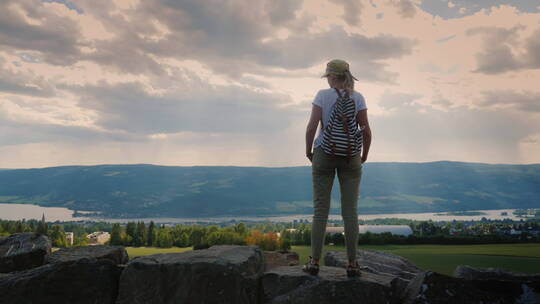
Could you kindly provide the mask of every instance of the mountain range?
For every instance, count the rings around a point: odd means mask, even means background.
[[[107,217],[195,217],[218,216],[262,216],[313,213],[311,166],[286,167],[193,166],[189,167],[142,164],[122,165],[64,166],[29,169],[12,169],[0,170],[0,203],[22,203],[98,212]],[[525,208],[540,207],[540,164],[515,165],[471,163],[441,161],[421,163],[369,162],[363,164],[358,210],[361,214],[458,211],[486,209]],[[336,176],[332,193],[331,214],[340,214],[340,197],[339,184]]]

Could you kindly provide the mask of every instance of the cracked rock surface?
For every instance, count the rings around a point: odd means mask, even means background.
[[[51,240],[46,236],[37,234],[32,232],[26,233],[17,233],[6,237],[0,238],[0,273],[5,273],[28,269],[43,265],[46,257],[51,251]]]
[[[174,253],[158,254],[133,258],[127,265],[121,275],[117,303],[237,303],[260,303],[259,296],[259,280],[264,268],[264,254],[257,246],[217,245],[206,249]]]

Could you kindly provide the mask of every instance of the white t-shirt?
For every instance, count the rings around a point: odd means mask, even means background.
[[[314,142],[314,148],[318,147],[321,143],[322,139],[322,127],[327,125],[329,121],[333,108],[338,97],[338,95],[334,88],[330,88],[324,89],[318,91],[312,104],[318,106],[322,108],[322,120],[323,124],[319,130],[318,134]],[[368,109],[367,108],[364,97],[360,92],[354,91],[352,97],[355,102],[356,109],[355,118],[357,114],[360,110]],[[340,89],[340,91],[343,95],[345,93],[345,89]]]

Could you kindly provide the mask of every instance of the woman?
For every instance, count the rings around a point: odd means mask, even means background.
[[[344,224],[348,260],[347,271],[348,276],[360,276],[360,268],[356,259],[359,232],[357,206],[362,169],[363,164],[367,159],[371,141],[371,132],[368,121],[366,104],[362,95],[354,90],[354,78],[350,72],[348,63],[342,60],[336,59],[327,63],[326,73],[321,77],[327,77],[330,88],[321,90],[317,94],[313,102],[312,110],[306,133],[306,155],[312,163],[314,213],[312,225],[311,244],[311,254],[309,262],[304,266],[304,270],[317,276],[319,268],[319,262],[326,232],[326,225],[329,213],[331,192],[336,170],[341,189],[341,207]],[[324,135],[324,129],[330,121],[332,111],[337,99],[343,95],[351,97],[354,101],[355,113],[353,119],[357,120],[352,124],[356,127],[360,126],[362,152],[348,157],[329,154],[323,149],[324,142],[329,140]],[[314,137],[320,120],[322,128],[314,142]]]

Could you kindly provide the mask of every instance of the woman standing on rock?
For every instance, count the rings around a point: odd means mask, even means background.
[[[341,193],[341,208],[344,224],[346,248],[349,262],[347,266],[347,276],[360,276],[360,270],[356,257],[359,231],[357,207],[362,169],[363,164],[367,159],[372,137],[368,121],[366,104],[362,94],[354,90],[354,78],[349,69],[349,64],[342,60],[336,59],[327,63],[326,73],[322,76],[327,78],[330,88],[319,90],[313,102],[312,110],[306,133],[306,155],[312,163],[314,214],[312,223],[311,246],[311,253],[310,260],[304,265],[304,271],[314,275],[318,275],[319,267],[319,262],[325,238],[327,221],[330,207],[331,193],[336,171],[338,176]],[[320,120],[321,128],[317,138],[313,141]]]

